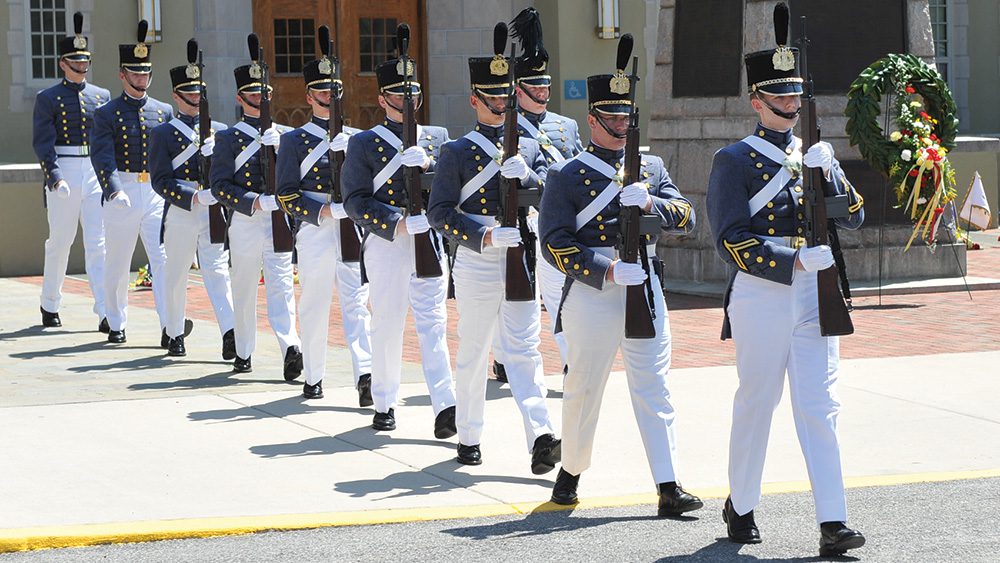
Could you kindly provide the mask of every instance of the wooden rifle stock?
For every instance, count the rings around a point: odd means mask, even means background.
[[[338,219],[341,257],[343,262],[360,262],[361,245],[357,228],[350,218]],[[330,142],[343,131],[343,102],[342,98],[343,90],[333,83],[331,89],[330,112],[328,122],[328,134]],[[341,172],[345,157],[345,153],[340,151],[330,153],[329,161],[332,189],[332,202],[343,204],[343,198],[341,182]],[[333,42],[327,33],[324,56],[333,57]],[[323,30],[320,34],[322,43]]]
[[[854,329],[849,310],[838,285],[839,275],[835,265],[817,272],[818,306],[821,336],[839,336],[852,334]],[[810,168],[803,171],[803,189],[807,203],[806,208],[809,228],[807,243],[809,247],[829,244],[828,218],[827,213],[822,169]],[[806,32],[806,19],[804,15],[801,19],[802,25],[802,35],[799,40],[800,68],[804,81],[803,103],[800,116],[802,128],[803,146],[808,148],[820,141],[820,132],[816,112],[816,102],[813,92],[813,81],[808,73],[807,56],[808,39]]]
[[[400,58],[404,71],[403,150],[417,145],[417,127],[414,103],[411,87],[411,60],[408,56],[409,36],[409,27],[402,23],[397,30],[398,42],[400,49]],[[415,275],[419,278],[435,278],[443,275],[439,256],[432,240],[432,232],[430,230],[413,235]],[[415,216],[424,213],[424,205],[421,178],[421,169],[417,167],[404,166],[404,184],[407,195],[407,215]]]
[[[206,87],[204,83],[203,58],[202,51],[198,50],[198,62],[199,76],[202,81],[199,105],[199,142],[202,146],[208,138],[212,136],[210,110]],[[227,229],[225,218],[221,204],[217,202],[208,207],[210,242],[214,244],[221,244],[225,243]],[[201,155],[199,150],[200,158],[200,177],[202,185],[206,190],[210,179],[211,158]]]
[[[501,175],[499,179],[501,214],[501,226],[519,228],[522,236],[522,241],[519,245],[506,248],[506,264],[505,297],[506,301],[532,301],[536,299],[535,290],[532,254],[534,250],[533,238],[526,224],[526,213],[519,200],[520,180],[513,178],[506,178]],[[515,66],[514,50],[512,44],[508,79],[510,86],[504,113],[503,146],[504,161],[517,155],[519,147],[518,108],[513,76],[513,70]]]
[[[294,247],[293,237],[288,222],[286,214],[280,209],[271,212],[273,248],[275,252],[292,252]],[[264,60],[262,48],[259,53],[259,62],[262,68],[262,89],[260,107],[259,129],[261,134],[272,126],[269,95],[269,70]],[[275,147],[261,145],[261,151],[260,162],[266,195],[276,196],[275,159]]]

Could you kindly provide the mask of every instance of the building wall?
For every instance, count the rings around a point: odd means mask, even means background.
[[[997,94],[1000,90],[1000,12],[1000,0],[967,0],[967,35],[969,59],[968,100],[969,126],[961,128],[963,132],[998,135],[1000,131],[1000,107],[997,103]]]

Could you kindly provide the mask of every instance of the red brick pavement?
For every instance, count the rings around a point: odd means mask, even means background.
[[[843,358],[871,358],[991,350],[1000,350],[1000,290],[973,292],[971,301],[966,292],[954,292],[891,296],[883,296],[880,305],[877,296],[854,299],[856,334],[841,340],[841,352]],[[673,367],[681,368],[735,365],[733,342],[718,340],[723,316],[719,299],[670,294],[667,299],[673,336]],[[1000,247],[968,252],[969,275],[981,277],[1000,277]],[[193,318],[213,322],[212,310],[204,290],[193,283],[189,288],[188,315]],[[551,335],[543,331],[541,349],[548,373],[558,372],[559,354]],[[404,360],[419,363],[419,347],[410,317],[404,342]],[[331,313],[330,344],[343,347],[342,323],[335,295]],[[453,301],[449,301],[449,344],[453,359],[457,349],[457,315]],[[130,293],[130,306],[153,309],[152,291],[139,290]],[[90,287],[81,280],[69,278],[66,282],[66,291],[88,296]],[[258,328],[268,332],[264,294],[261,290],[258,309]],[[21,278],[26,283],[41,284],[41,276]],[[620,358],[615,369],[622,369]]]

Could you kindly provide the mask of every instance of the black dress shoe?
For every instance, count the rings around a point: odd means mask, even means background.
[[[108,339],[107,339],[109,343],[126,343],[126,337],[124,329],[119,331],[110,330],[108,334]]]
[[[60,317],[58,312],[49,312],[40,307],[42,322],[43,327],[61,327],[62,325]]]
[[[658,507],[658,516],[663,517],[678,516],[684,513],[699,509],[703,507],[703,503],[701,499],[683,490],[681,486],[675,482],[658,483],[659,500]]]
[[[824,557],[835,556],[841,556],[848,550],[862,547],[865,543],[865,538],[861,532],[849,528],[842,522],[825,522],[820,525],[821,531],[820,547],[819,554]]]
[[[323,398],[322,381],[312,385],[305,383],[303,389],[303,397],[307,399],[318,399]]]
[[[532,449],[531,470],[534,475],[540,475],[551,471],[561,459],[561,440],[557,439],[553,434],[549,433],[539,436],[535,441]]]
[[[480,446],[478,445],[467,446],[459,443],[457,447],[457,461],[462,464],[467,465],[482,465],[482,460]]]
[[[580,475],[573,475],[560,468],[552,494],[551,502],[562,505],[572,505],[578,503],[577,490]]]
[[[167,355],[179,357],[186,356],[186,350],[184,342],[184,335],[170,339]]]
[[[160,347],[164,349],[168,349],[170,344],[170,337],[167,335],[165,327],[161,331],[161,336]]]
[[[303,368],[303,356],[298,346],[290,346],[286,351],[283,374],[285,380],[291,382],[301,375]]]
[[[504,365],[494,360],[493,367],[493,371],[495,375],[496,380],[500,383],[508,383],[508,380]]]
[[[735,511],[732,504],[731,498],[727,498],[722,514],[723,520],[727,525],[727,532],[729,540],[734,543],[751,544],[757,544],[762,542],[760,534],[754,519],[754,515],[752,510],[746,514],[742,515],[738,515]]]
[[[394,414],[394,409],[390,408],[386,413],[382,413],[376,412],[373,418],[373,422],[372,426],[375,430],[382,431],[389,431],[397,429]]]
[[[251,357],[243,359],[238,356],[234,359],[233,367],[233,371],[237,373],[245,373],[252,372],[252,368]]]
[[[110,326],[108,321],[106,317],[101,319],[98,327],[98,331],[107,335],[110,331]]]
[[[356,388],[358,392],[359,407],[369,407],[373,405],[373,401],[371,391],[371,374],[362,374],[359,378]]]
[[[222,356],[224,360],[233,360],[236,356],[236,350],[234,329],[230,329],[225,333],[223,334],[222,341]]]
[[[446,439],[455,435],[457,431],[455,419],[456,406],[449,406],[439,412],[435,419],[434,430],[435,437],[439,439]]]

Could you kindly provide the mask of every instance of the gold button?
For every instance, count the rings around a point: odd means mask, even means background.
[[[589,192],[591,197],[595,197],[597,194],[597,192],[593,190]]]
[[[770,175],[765,173],[762,177],[765,181],[770,179]]]
[[[385,223],[383,223],[381,227],[383,230],[387,229],[387,224]]]
[[[748,252],[744,252],[743,257],[746,259],[750,258],[750,253]]]
[[[768,234],[770,235],[774,235],[775,233],[775,229],[773,228],[769,228],[768,230]]]
[[[479,191],[479,193],[485,193],[486,191],[486,189],[484,188],[480,188]]]
[[[603,231],[605,229],[605,225],[601,224],[599,224],[598,227],[598,229]]]
[[[794,190],[795,192],[800,193],[803,191],[801,186],[795,186]]]
[[[390,178],[388,179],[387,179],[386,183],[388,184],[392,184],[393,180]]]
[[[573,267],[574,270],[578,270],[580,269],[580,265],[578,264],[574,264]]]
[[[395,201],[394,200],[390,200],[389,203],[391,205],[395,205]]]
[[[463,240],[468,240],[468,236],[463,234],[462,237]]]
[[[564,257],[563,262],[568,264],[570,260],[568,259],[570,258],[565,258]]]
[[[584,275],[587,276],[590,274],[589,269],[584,269],[583,272]]]
[[[460,232],[456,229],[455,229],[452,231],[454,235],[458,235],[459,233]]]
[[[606,236],[604,235],[602,235],[599,237],[601,241],[605,241],[606,240]]]
[[[475,155],[475,160],[477,161],[481,160],[481,159],[480,155],[476,154],[478,155]]]
[[[801,220],[804,219],[804,214],[802,213],[798,213],[797,216],[797,218]]]
[[[804,205],[804,199],[802,198],[798,198],[798,204],[800,205]]]
[[[597,215],[596,218],[596,220],[600,221],[604,219],[603,218],[602,215]]]
[[[765,136],[765,132],[762,130],[763,131],[759,131],[758,136],[763,137]]]
[[[363,218],[366,220],[370,219],[370,215],[366,213],[367,214],[364,214]]]
[[[590,179],[586,179],[584,182],[584,185],[588,185],[588,187],[591,183],[591,181]]]
[[[763,257],[758,256],[756,260],[758,264],[759,263],[763,263],[764,260]]]
[[[774,203],[772,202],[768,202],[767,204],[767,208],[772,208],[774,207]]]
[[[754,165],[759,169],[763,167],[763,164],[759,162]]]
[[[382,152],[384,151],[384,148],[380,146],[377,149],[377,151],[381,153]]]
[[[482,203],[480,204],[485,204],[487,203],[487,199],[485,198],[481,198],[480,202]]]
[[[388,195],[393,195],[394,193],[395,192],[391,189],[390,189],[388,190],[387,191]]]
[[[579,171],[580,174],[585,174],[586,170],[582,168]]]
[[[484,208],[483,207],[481,211],[484,215],[488,214],[488,209]]]
[[[481,165],[477,167],[477,171],[482,171],[483,169],[483,165],[482,167]]]
[[[803,233],[803,229],[802,227],[798,227],[797,229],[797,233],[799,234]]]
[[[319,168],[318,167],[314,167],[313,170],[314,172],[318,172],[319,170]]]
[[[388,160],[387,157],[383,156],[381,159],[382,162],[386,162]]]
[[[754,152],[750,152],[749,155],[752,158],[756,158],[757,154]]]
[[[774,221],[775,219],[775,215],[773,214],[768,215],[768,221]]]
[[[773,268],[777,266],[776,261],[772,260],[769,262],[769,266]]]

